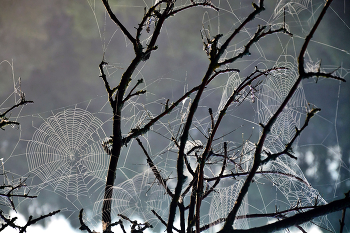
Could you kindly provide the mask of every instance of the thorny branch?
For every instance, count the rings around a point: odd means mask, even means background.
[[[20,226],[14,223],[17,219],[17,217],[12,218],[10,217],[5,216],[1,210],[0,211],[0,217],[5,223],[1,225],[0,230],[1,231],[7,227],[9,226],[15,229],[19,229],[19,233],[23,233],[26,232],[28,227],[32,225],[33,225],[39,221],[52,216],[60,212],[60,210],[54,211],[49,213],[45,215],[41,215],[41,216],[37,218],[32,218],[34,217],[30,216],[29,217],[26,224],[24,226]]]
[[[15,104],[11,107],[5,111],[6,112],[0,114],[0,129],[4,130],[3,126],[4,127],[8,125],[19,125],[19,123],[15,121],[11,121],[5,116],[9,113],[14,109],[25,105],[31,103],[35,103],[32,101],[27,101],[25,98],[25,94],[22,92],[21,91],[20,100],[17,104]]]
[[[131,233],[140,233],[147,229],[148,228],[153,228],[153,226],[147,222],[143,223],[139,223],[135,220],[132,220],[126,216],[121,214],[118,214],[118,216],[125,220],[129,221],[132,224],[131,229]]]
[[[6,197],[10,204],[13,210],[15,210],[15,205],[12,198],[15,197],[30,198],[34,198],[38,197],[36,196],[29,195],[29,192],[25,194],[14,194],[14,192],[26,186],[25,181],[26,183],[26,179],[22,180],[20,180],[18,184],[12,185],[13,184],[5,185],[5,184],[0,186],[0,190],[6,190],[6,193],[0,193],[0,196]]]

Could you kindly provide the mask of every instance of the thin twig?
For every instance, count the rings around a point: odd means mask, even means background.
[[[137,141],[139,145],[142,149],[147,158],[147,162],[149,166],[153,172],[153,173],[158,181],[163,187],[166,191],[169,196],[173,198],[174,194],[172,192],[166,184],[166,180],[161,176],[157,168],[148,154],[148,153],[144,147],[140,139],[138,138],[136,138],[136,142]]]

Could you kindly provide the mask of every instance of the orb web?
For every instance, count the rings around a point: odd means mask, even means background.
[[[34,132],[32,139],[28,143],[26,151],[27,159],[30,173],[40,179],[39,189],[50,187],[55,192],[73,201],[81,196],[89,195],[89,191],[95,188],[100,182],[104,182],[108,165],[108,156],[101,146],[102,140],[106,137],[101,127],[103,122],[89,112],[82,109],[76,108],[74,109],[67,109],[52,116],[45,120],[43,124]]]

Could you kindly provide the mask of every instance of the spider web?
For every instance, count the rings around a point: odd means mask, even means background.
[[[25,159],[28,165],[27,172],[10,170],[17,180],[23,177],[28,177],[28,188],[37,194],[48,192],[64,199],[66,211],[73,220],[77,221],[77,213],[83,207],[86,214],[83,218],[92,226],[99,226],[104,192],[104,185],[109,159],[101,144],[106,141],[111,133],[112,118],[106,96],[102,93],[99,97],[47,112],[26,115],[19,111],[14,119],[31,122],[30,134],[20,128],[19,140],[9,158],[4,160],[3,171],[7,170],[18,159]],[[238,84],[256,68],[261,70],[273,67],[286,67],[284,69],[271,72],[262,82],[243,91],[241,100],[231,106],[226,116],[236,121],[232,130],[220,129],[216,143],[213,147],[213,154],[223,154],[224,142],[227,142],[228,162],[225,174],[250,171],[255,148],[254,143],[257,139],[259,123],[266,124],[286,96],[297,76],[297,62],[298,38],[303,38],[308,30],[323,1],[299,0],[292,1],[282,0],[275,2],[267,20],[259,16],[258,21],[263,25],[269,24],[273,29],[283,26],[295,34],[293,38],[283,35],[273,35],[268,41],[277,45],[274,58],[264,47],[270,48],[264,40],[256,44],[251,57],[242,59],[238,65],[241,72],[223,76],[225,80],[207,88],[190,132],[190,137],[184,152],[188,154],[190,166],[195,169],[197,159],[196,154],[201,154],[211,123],[207,111],[207,107],[218,106],[215,116],[219,113]],[[151,210],[155,210],[165,221],[168,215],[169,198],[148,167],[145,158],[135,142],[131,141],[127,147],[123,148],[112,196],[112,211],[114,218],[119,214],[149,222],[158,229],[162,226]],[[261,207],[252,196],[252,192],[246,198],[238,213],[243,218],[235,222],[234,228],[248,228],[258,223],[243,217],[253,212],[266,213],[273,211],[278,206],[288,208],[295,206],[304,206],[327,203],[316,189],[310,184],[296,161],[287,156],[283,156],[261,168],[254,182],[259,192],[266,186],[275,189],[274,196],[260,195]],[[167,99],[174,99],[197,83],[191,79],[190,68],[185,66],[155,77],[149,77],[148,67],[160,66],[148,61],[140,67],[133,79],[144,78],[144,87],[148,92],[145,98],[137,97],[126,103],[123,118],[123,132],[128,133],[131,129],[142,127],[165,107]],[[176,161],[178,149],[172,140],[181,134],[193,96],[189,96],[174,111],[156,124],[143,138],[148,151],[162,176],[167,179],[166,185],[173,191],[176,184]],[[276,121],[266,141],[264,150],[273,154],[282,150],[295,134],[295,127],[300,128],[307,113],[311,108],[301,85]],[[127,64],[123,64],[132,54],[125,53],[125,59],[115,58],[111,48],[122,43],[126,49],[133,49],[127,39],[121,42],[116,38],[123,37],[119,29],[110,24],[110,20],[99,3],[94,1],[87,1],[96,22],[101,43],[103,57],[108,61],[107,70],[108,77],[111,82],[122,73]],[[220,8],[219,14],[207,8],[201,10],[202,20],[198,25],[198,30],[205,31],[204,36],[211,37],[217,33],[232,32],[235,28],[252,9],[247,2],[236,5],[229,1],[211,1]],[[210,224],[228,214],[234,204],[246,176],[240,176],[225,181],[214,189],[202,205],[201,225]],[[242,51],[243,47],[254,34],[256,29],[254,24],[243,29],[238,41],[229,47],[223,59],[232,57]],[[111,7],[134,12],[135,15],[143,15],[143,8],[151,6],[155,1],[120,1]],[[169,53],[175,53],[176,48],[173,42],[180,36],[171,31],[172,22],[164,27],[165,35],[160,45],[167,43]],[[218,176],[223,158],[213,156],[205,170],[206,179]],[[307,55],[306,71],[318,71],[321,61]],[[335,231],[326,216],[313,221],[320,227]],[[142,45],[148,44],[151,34],[145,30],[142,35]],[[190,173],[185,173],[187,179],[183,187],[183,192],[193,178]],[[342,77],[348,76],[348,70],[341,68],[336,72]],[[191,1],[177,1],[177,8],[187,5]],[[153,31],[155,22],[150,20],[146,29]],[[205,181],[206,191],[213,186],[213,181]],[[322,66],[325,71],[333,71],[336,67]],[[160,92],[163,86],[169,87],[169,93]],[[191,189],[183,201],[189,203]],[[341,161],[343,168],[347,169],[345,161]],[[297,153],[298,142],[293,147]],[[18,86],[14,90],[13,95],[17,94]],[[313,223],[307,223],[306,228],[310,227]],[[301,27],[301,31],[296,30],[297,25]],[[225,124],[233,124],[229,119]],[[340,51],[339,47],[331,51]],[[243,111],[242,116],[236,111]],[[275,219],[265,218],[269,221]]]
[[[87,111],[83,109],[75,108],[77,109],[66,109],[45,120],[45,121],[34,133],[32,139],[28,143],[26,153],[30,173],[33,174],[41,180],[41,184],[39,184],[39,189],[45,188],[50,185],[53,190],[69,199],[73,197],[72,203],[81,195],[86,196],[99,185],[104,182],[109,160],[107,155],[101,146],[102,142],[106,137],[102,127],[103,122]]]

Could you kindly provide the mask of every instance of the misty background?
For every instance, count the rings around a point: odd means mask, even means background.
[[[26,95],[26,99],[35,101],[10,115],[21,123],[21,127],[8,127],[0,133],[0,158],[4,158],[6,169],[19,176],[28,173],[27,161],[22,153],[26,150],[26,140],[30,140],[33,134],[42,121],[39,116],[47,118],[67,108],[84,107],[93,112],[105,113],[100,115],[107,136],[111,135],[111,124],[105,88],[100,77],[98,66],[103,59],[112,65],[110,79],[111,85],[117,85],[119,78],[133,58],[134,52],[131,44],[111,21],[99,1],[90,1],[0,0],[0,93],[1,110],[14,103],[14,82],[21,78],[21,89]],[[187,90],[198,84],[206,69],[208,58],[203,50],[203,45],[200,30],[210,24],[211,36],[220,32],[225,34],[238,25],[237,20],[245,17],[252,11],[251,2],[243,1],[222,1],[220,14],[208,8],[199,8],[185,12],[169,19],[162,31],[158,44],[158,50],[152,53],[151,58],[141,66],[133,80],[144,78],[147,94],[138,99],[152,111],[160,112],[167,99],[174,100]],[[298,141],[298,163],[307,179],[320,193],[326,201],[342,198],[350,188],[350,102],[350,88],[348,82],[340,84],[337,80],[313,79],[304,81],[303,86],[307,101],[322,110],[310,123]],[[314,62],[322,59],[322,64],[329,72],[338,68],[347,80],[350,64],[350,5],[345,1],[336,1],[327,13],[308,48]],[[25,216],[63,208],[62,215],[66,217],[75,229],[78,225],[78,212],[63,198],[53,192],[43,189],[36,200],[19,202],[19,211]],[[257,122],[256,103],[246,103],[222,124],[220,134],[226,134],[225,128],[238,129],[235,133],[228,136],[232,141],[241,141],[250,137],[250,141],[257,142],[259,126],[248,122]],[[294,36],[294,43],[290,49],[299,52],[301,43],[309,31],[310,25],[319,14],[322,1],[304,1],[309,3],[307,10],[286,19]],[[123,0],[110,3],[120,20],[133,34],[143,15],[145,4],[152,1],[129,1]],[[228,77],[215,79],[202,103],[204,109],[199,113],[207,114],[207,106],[216,110]],[[264,63],[269,68],[279,59],[282,49],[275,40],[264,38],[259,44],[263,48],[264,56],[272,63]],[[258,24],[264,25],[269,20],[278,1],[267,0],[265,4],[266,11],[250,24],[249,32],[254,32]],[[252,56],[237,64],[241,77],[251,74],[256,63],[252,60],[262,55],[257,48],[251,50]],[[126,156],[135,173],[144,170],[145,158]],[[341,216],[340,212],[328,216],[332,224],[337,230]],[[161,144],[155,144],[152,149],[156,153],[165,147]],[[243,34],[236,46],[242,45],[247,34]],[[257,206],[256,200],[250,195],[250,201]],[[298,32],[296,28],[301,24],[303,29]],[[269,195],[269,190],[261,190]],[[279,18],[279,22],[283,23],[283,18]],[[282,41],[288,37],[281,36]]]

